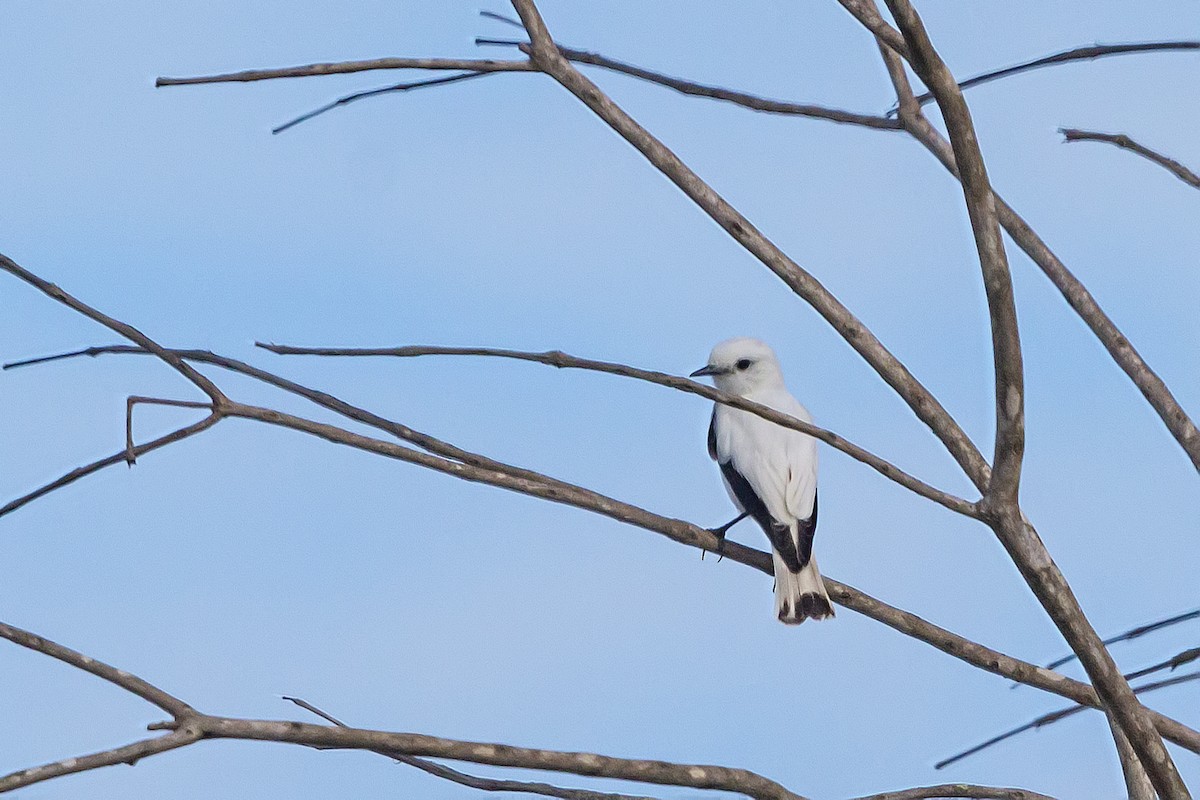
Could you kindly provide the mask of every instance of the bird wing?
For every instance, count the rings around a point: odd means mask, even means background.
[[[751,419],[719,414],[715,408],[708,432],[709,453],[720,467],[727,489],[737,505],[754,519],[765,532],[773,547],[791,571],[798,572],[811,558],[812,539],[815,532],[815,512],[811,516],[812,524],[797,536],[790,521],[796,517],[789,512],[787,496],[790,492],[787,479],[791,472],[784,460],[772,457],[774,451],[784,452],[773,438],[764,442],[756,435],[755,420],[773,428],[776,434],[786,431],[754,415],[732,409],[723,409]]]

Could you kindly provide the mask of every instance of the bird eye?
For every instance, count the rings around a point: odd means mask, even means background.
[[[753,362],[749,359],[742,359],[737,361],[735,366],[739,370],[745,370],[749,368]]]

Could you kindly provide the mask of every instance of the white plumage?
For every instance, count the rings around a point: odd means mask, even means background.
[[[709,431],[709,453],[720,465],[726,488],[736,505],[759,523],[772,543],[775,578],[776,617],[789,624],[833,616],[832,607],[811,551],[817,520],[817,442],[808,435],[782,427],[749,412],[716,403]],[[809,412],[787,391],[776,356],[768,345],[758,339],[738,338],[722,342],[713,349],[707,365],[692,376],[710,375],[718,389],[762,404],[804,421],[812,422]]]

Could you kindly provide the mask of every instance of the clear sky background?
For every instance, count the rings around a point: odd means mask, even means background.
[[[726,521],[732,509],[704,447],[708,402],[619,378],[484,360],[288,360],[252,349],[254,339],[313,345],[477,344],[570,352],[687,374],[718,339],[755,334],[776,345],[791,387],[820,422],[943,488],[969,496],[966,479],[914,416],[824,322],[574,99],[543,75],[508,75],[351,105],[275,137],[270,128],[342,94],[404,79],[388,74],[154,90],[153,77],[390,55],[477,56],[472,37],[513,35],[470,3],[175,2],[0,4],[0,252],[168,345],[210,348],[284,373],[458,444],[707,526]],[[933,762],[1065,702],[981,672],[846,610],[835,621],[787,629],[773,620],[770,578],[588,513],[459,481],[275,429],[230,420],[199,437],[95,476],[0,520],[0,617],[134,672],[213,714],[311,719],[278,698],[297,694],[355,725],[546,747],[749,767],[819,799],[953,780],[1019,785],[1067,798],[1117,797],[1121,781],[1103,716],[1090,712],[935,773]],[[873,328],[989,453],[992,421],[989,340],[979,273],[958,186],[907,136],[753,113],[597,72],[591,76]],[[1031,73],[968,92],[994,183],[1090,288],[1193,415],[1199,413],[1200,194],[1149,163],[1103,144],[1060,145],[1059,125],[1121,131],[1197,167],[1196,54],[1121,57]],[[1027,365],[1029,439],[1024,504],[1102,634],[1198,606],[1197,475],[1152,411],[1035,267],[1011,249]],[[776,97],[882,113],[894,101],[872,40],[833,2],[546,2],[542,11],[560,41],[660,70]],[[818,554],[825,573],[1011,655],[1042,662],[1065,646],[988,530],[921,500],[836,452],[823,449]],[[250,743],[217,742],[24,790],[23,798],[462,798],[472,793],[373,756]],[[0,494],[5,500],[122,445],[125,396],[197,394],[161,363],[110,356],[0,375]],[[925,2],[918,5],[947,62],[961,77],[1084,43],[1197,38],[1200,8],[1183,2]],[[163,715],[143,702],[36,653],[0,646],[0,772],[126,743]],[[0,280],[0,358],[7,360],[114,341],[114,336],[7,276]],[[1198,643],[1197,624],[1113,650],[1123,667],[1138,668]],[[1195,684],[1151,695],[1148,704],[1200,726]],[[143,441],[197,416],[193,411],[140,409],[136,427]],[[314,414],[296,401],[219,375],[234,397]],[[1184,776],[1200,789],[1200,757],[1172,748]],[[731,535],[761,548],[762,533],[746,524]],[[677,799],[694,791],[615,786]]]

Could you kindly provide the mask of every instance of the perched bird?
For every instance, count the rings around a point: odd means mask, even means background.
[[[817,522],[817,442],[808,435],[778,425],[752,413],[716,403],[708,432],[708,452],[720,467],[727,491],[735,504],[761,526],[772,545],[775,580],[775,605],[778,619],[787,624],[799,624],[808,618],[821,619],[835,615],[811,551]],[[717,389],[769,407],[803,421],[812,422],[809,412],[787,391],[777,357],[767,344],[754,338],[734,338],[715,345],[706,366],[692,373],[692,377],[711,376]],[[714,531],[722,538],[728,526]]]

